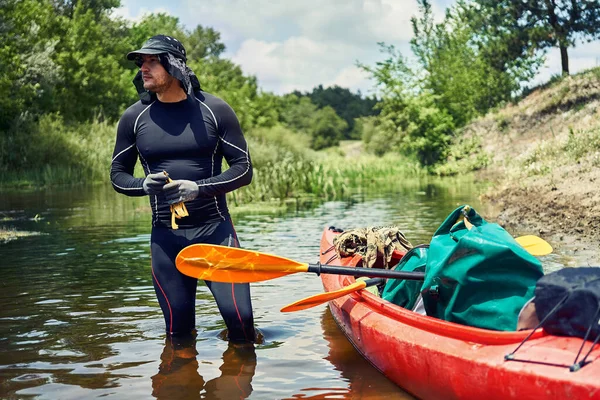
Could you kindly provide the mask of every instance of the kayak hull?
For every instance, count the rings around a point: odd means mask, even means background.
[[[600,345],[587,358],[591,362],[575,373],[567,368],[573,363],[582,344],[582,339],[549,335],[543,331],[500,332],[464,326],[415,313],[386,301],[364,290],[329,301],[329,307],[337,324],[360,354],[392,381],[405,390],[422,399],[482,399],[600,399]],[[356,266],[361,257],[338,259],[331,245],[336,232],[325,228],[321,242],[320,260],[322,264]],[[321,274],[325,291],[334,291],[356,282],[352,276]],[[515,355],[516,361],[506,361],[505,356],[513,351],[532,332],[532,336]],[[589,350],[592,342],[585,342],[584,353]]]

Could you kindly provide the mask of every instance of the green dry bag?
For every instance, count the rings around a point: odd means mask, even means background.
[[[392,279],[388,279],[381,294],[382,298],[395,304],[408,309],[413,309],[420,293],[423,282],[416,280]],[[426,268],[428,245],[420,245],[412,248],[405,254],[394,269],[397,271],[424,272]]]
[[[427,257],[426,274],[421,291],[427,314],[444,320],[471,326],[496,330],[515,331],[519,312],[525,303],[532,298],[537,280],[544,275],[540,262],[517,243],[509,233],[497,224],[488,223],[469,206],[461,206],[450,214],[435,233],[431,241]],[[463,216],[474,226],[470,230],[461,219]]]

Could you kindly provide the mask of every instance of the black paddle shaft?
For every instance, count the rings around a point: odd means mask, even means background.
[[[398,271],[375,268],[344,267],[342,266],[324,265],[317,263],[308,265],[308,272],[312,272],[318,275],[322,274],[335,274],[340,275],[361,276],[383,278],[393,279],[416,280],[424,281],[425,273],[419,272],[412,272]]]

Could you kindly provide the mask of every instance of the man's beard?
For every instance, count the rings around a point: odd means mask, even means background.
[[[170,77],[165,78],[167,79],[157,80],[153,75],[152,80],[153,81],[148,82],[144,82],[144,88],[149,91],[156,93],[161,93],[165,91],[171,86],[173,79],[169,79]]]

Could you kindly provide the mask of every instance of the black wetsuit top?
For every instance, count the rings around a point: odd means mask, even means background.
[[[225,194],[251,182],[253,172],[248,148],[235,113],[226,102],[210,94],[201,91],[177,103],[163,103],[157,100],[149,104],[138,102],[127,109],[119,122],[111,169],[111,181],[116,191],[131,196],[146,196],[142,186],[144,178],[134,178],[133,173],[138,156],[146,174],[166,171],[173,180],[182,179],[195,181],[199,187],[199,196],[194,200],[185,203],[190,215],[177,221],[180,228],[187,228],[228,219],[229,214]],[[163,196],[149,196],[153,214],[153,226],[170,227],[171,212]],[[228,162],[229,169],[222,173],[222,158]]]

